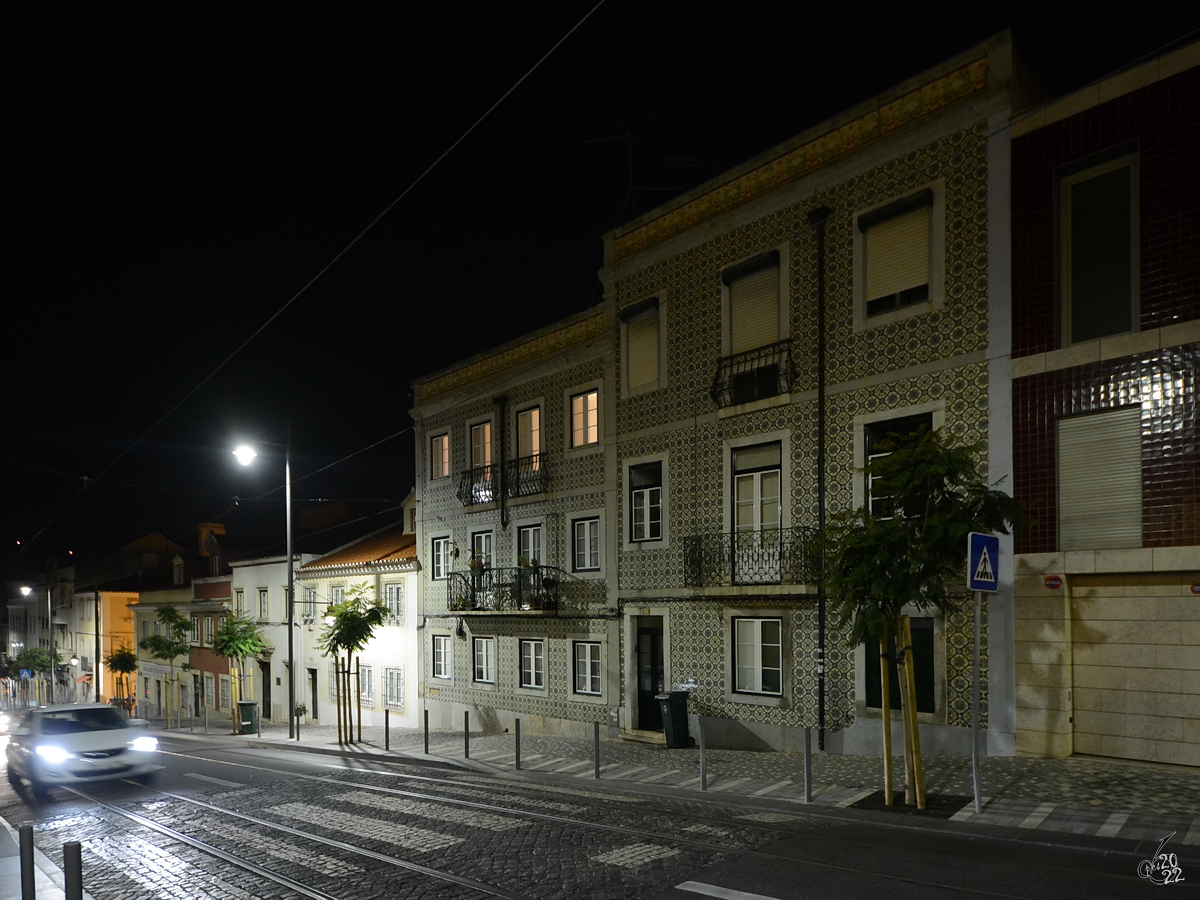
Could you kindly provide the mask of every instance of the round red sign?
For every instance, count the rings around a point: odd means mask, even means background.
[[[1044,584],[1047,589],[1054,590],[1061,588],[1063,581],[1061,577],[1056,575],[1047,575],[1044,580]]]
[[[1200,583],[1194,583],[1190,586],[1190,590],[1193,595],[1200,595]]]

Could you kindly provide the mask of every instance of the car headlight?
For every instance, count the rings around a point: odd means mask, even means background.
[[[150,736],[139,736],[130,742],[132,750],[139,751],[155,751],[157,748],[157,738]]]
[[[38,745],[36,749],[37,754],[51,764],[56,765],[63,763],[73,755],[62,748],[54,745]]]

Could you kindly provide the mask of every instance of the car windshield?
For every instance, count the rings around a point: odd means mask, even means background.
[[[48,735],[54,735],[84,732],[123,729],[128,727],[126,720],[113,708],[82,708],[77,710],[68,710],[43,713],[41,717],[41,733]]]

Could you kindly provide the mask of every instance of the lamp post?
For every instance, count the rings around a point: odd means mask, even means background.
[[[289,424],[285,448],[285,499],[287,590],[286,602],[287,616],[288,692],[288,705],[287,712],[289,731],[289,739],[296,737],[295,700],[294,629],[294,567],[290,465],[291,433]],[[232,451],[242,465],[249,465],[257,455],[253,448],[247,445],[242,445]]]

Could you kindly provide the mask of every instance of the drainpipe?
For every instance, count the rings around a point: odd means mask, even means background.
[[[826,418],[825,414],[826,398],[825,386],[826,376],[826,294],[825,278],[826,258],[826,224],[833,211],[823,206],[810,211],[808,218],[816,233],[817,251],[817,444],[817,523],[818,535],[823,538],[825,527],[826,489]],[[823,555],[818,558],[818,639],[817,662],[818,697],[818,750],[825,750],[826,694],[825,661],[826,655],[826,599],[823,575]]]
[[[495,397],[494,402],[497,412],[497,439],[494,445],[493,458],[498,459],[498,478],[494,478],[494,483],[498,485],[501,527],[506,531],[508,523],[508,513],[506,503],[508,488],[507,480],[506,449],[507,397],[502,395]]]

